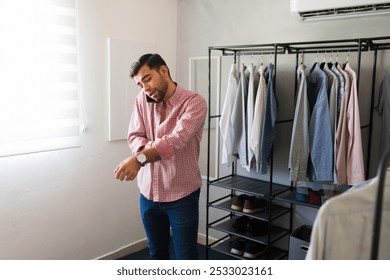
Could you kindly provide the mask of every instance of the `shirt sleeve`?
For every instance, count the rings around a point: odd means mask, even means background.
[[[154,148],[156,149],[162,159],[170,159],[175,155],[175,150],[179,150],[185,148],[190,140],[194,137],[196,137],[196,133],[203,128],[207,111],[207,105],[205,100],[202,96],[197,94],[193,97],[187,102],[185,111],[180,117],[177,121],[175,127],[172,131],[172,133],[164,135],[162,138],[157,138],[153,143]]]
[[[326,201],[325,204],[319,209],[316,217],[313,224],[309,247],[308,251],[305,258],[307,260],[321,260],[325,259],[326,235],[328,228],[327,229],[328,221],[328,207],[329,207]]]
[[[145,126],[143,121],[141,109],[142,107],[140,103],[140,99],[137,97],[133,108],[130,121],[129,128],[128,138],[127,138],[129,146],[133,154],[136,154],[139,150],[140,148],[144,146],[148,143]]]

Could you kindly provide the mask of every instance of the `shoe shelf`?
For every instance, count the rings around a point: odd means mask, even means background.
[[[322,205],[321,201],[314,203],[303,201],[297,199],[297,194],[295,190],[290,191],[290,186],[272,183],[272,195],[270,192],[270,183],[265,181],[261,181],[256,179],[236,175],[233,176],[211,182],[211,185],[228,189],[254,195],[265,197],[272,197],[276,200],[290,203],[297,204],[309,207],[318,208]]]
[[[231,209],[231,205],[232,201],[233,200],[229,199],[228,200],[220,202],[220,201],[210,203],[209,206],[218,209],[241,215],[245,215],[252,218],[268,221],[274,220],[288,213],[290,213],[290,209],[288,208],[276,205],[272,205],[270,212],[269,211],[270,208],[254,214],[244,213],[242,211],[238,211]],[[271,217],[271,220],[270,219],[269,217]]]
[[[219,180],[215,180],[210,183],[211,185],[228,189],[244,192],[248,194],[266,197],[272,197],[276,195],[280,194],[286,191],[290,186],[273,183],[271,187],[270,182],[268,182],[259,180],[238,175],[228,177]]]
[[[209,187],[217,187],[232,190],[231,194],[217,199],[213,201],[208,201],[207,207],[229,212],[226,216],[220,219],[208,223],[207,230],[213,230],[227,234],[228,240],[223,242],[219,242],[209,246],[209,248],[234,257],[240,259],[246,259],[245,257],[234,254],[230,252],[231,248],[231,243],[234,238],[241,238],[268,246],[267,252],[254,259],[281,259],[286,258],[288,254],[288,250],[283,250],[274,246],[277,241],[289,236],[291,230],[288,228],[284,228],[274,225],[273,221],[283,216],[291,214],[291,207],[287,207],[282,205],[278,205],[274,203],[276,196],[283,193],[289,192],[290,186],[277,184],[238,175],[232,175],[221,178],[209,182]],[[238,195],[239,193],[251,196],[255,196],[268,201],[268,207],[264,210],[254,213],[246,213],[241,210],[236,210],[231,208],[233,201],[234,194]],[[247,216],[252,219],[260,220],[268,222],[266,232],[262,234],[254,234],[250,232],[238,230],[233,225],[237,217]]]
[[[216,230],[230,234],[250,240],[261,243],[271,245],[287,235],[289,235],[289,230],[275,225],[270,225],[269,229],[267,233],[262,235],[253,235],[246,232],[242,232],[237,230],[233,227],[233,219],[227,219],[227,220],[215,223],[209,225],[210,228]]]
[[[297,195],[296,191],[287,191],[276,196],[275,199],[276,200],[291,203],[306,206],[306,207],[319,208],[322,204],[320,200],[318,203],[312,203],[304,201],[297,199]]]
[[[280,249],[280,248],[273,247],[269,247],[267,251],[258,257],[254,259],[249,259],[252,260],[264,260],[271,259],[275,260],[286,259],[288,256],[288,251]],[[232,239],[228,239],[222,242],[218,242],[216,245],[212,246],[212,249],[216,251],[233,257],[238,259],[247,260],[247,258],[231,253],[231,245]]]

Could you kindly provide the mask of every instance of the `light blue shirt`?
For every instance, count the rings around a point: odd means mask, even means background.
[[[339,118],[340,114],[341,104],[344,94],[344,90],[345,86],[344,76],[338,70],[335,64],[332,65],[331,71],[335,73],[338,79],[337,99],[337,109],[336,124],[336,128]]]
[[[247,88],[249,76],[249,71],[245,65],[241,65],[240,70],[240,74],[238,86],[232,113],[231,118],[231,122],[233,126],[233,154],[236,154],[238,158],[238,162],[244,167],[248,166],[247,142],[247,118],[246,114],[247,98]]]
[[[274,65],[270,63],[267,68],[266,76],[267,84],[267,100],[263,126],[262,131],[260,150],[260,173],[263,174],[267,173],[267,167],[276,135],[275,126],[277,115],[277,102],[274,91],[273,76],[274,78]]]
[[[333,149],[331,127],[327,92],[328,84],[327,76],[320,68],[318,62],[308,75],[306,79],[307,81],[307,92],[311,114],[309,126],[310,150],[310,157],[308,167],[308,176],[309,180],[317,182],[333,182]]]
[[[260,75],[257,68],[254,64],[248,66],[249,75],[248,88],[247,112],[247,143],[248,164],[245,169],[249,172],[251,168],[254,156],[254,152],[251,148],[253,128],[254,118],[254,113],[256,96],[256,92],[258,87]]]

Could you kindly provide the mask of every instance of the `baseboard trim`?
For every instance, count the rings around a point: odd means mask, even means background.
[[[105,255],[104,255],[96,259],[99,260],[116,260],[121,258],[129,254],[135,253],[136,252],[145,248],[147,248],[147,239],[145,238],[125,246]]]
[[[197,238],[198,243],[205,246],[207,245],[206,242],[206,235],[201,233],[198,233],[198,240]],[[209,237],[209,244],[214,242],[218,240],[217,238],[210,236]]]
[[[129,254],[131,254],[143,249],[147,248],[147,239],[145,238],[138,241],[132,243],[112,252],[97,258],[97,260],[116,260],[121,258]],[[197,239],[199,244],[204,245],[206,245],[206,235],[204,234],[198,233],[198,237]],[[211,237],[209,237],[209,241],[212,242],[218,239]]]

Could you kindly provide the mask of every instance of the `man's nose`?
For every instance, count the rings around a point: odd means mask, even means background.
[[[149,92],[150,88],[151,87],[147,84],[144,84],[143,88],[145,92]]]

